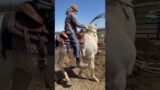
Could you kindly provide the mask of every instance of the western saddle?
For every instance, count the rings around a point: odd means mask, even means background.
[[[30,53],[29,49],[32,41],[34,41],[38,43],[37,46],[37,48],[39,56],[39,60],[38,64],[40,69],[44,69],[45,67],[45,54],[46,56],[45,51],[45,42],[48,42],[48,37],[49,33],[48,30],[47,30],[43,20],[41,16],[40,16],[32,5],[28,3],[25,3],[20,6],[20,11],[15,12],[15,14],[13,16],[11,21],[10,22],[10,29],[11,27],[10,31],[14,34],[20,36],[24,38],[27,51],[27,53]]]
[[[71,47],[70,42],[68,35],[64,32],[60,32],[62,33],[59,33],[59,40],[58,41],[64,44],[65,46],[66,44],[67,50],[68,52]],[[84,35],[83,32],[79,32],[77,35],[77,38],[79,42],[80,48],[81,49],[82,49],[84,45],[82,44],[84,44],[84,40],[83,39]]]
[[[19,36],[21,36],[25,38],[25,34],[27,34],[27,38],[28,37],[32,40],[39,40],[39,37],[46,39],[45,40],[45,41],[49,41],[47,39],[47,35],[49,34],[48,30],[47,30],[43,20],[42,18],[33,7],[33,6],[27,3],[25,3],[20,6],[20,11],[15,12],[11,19],[13,19],[10,22],[9,27],[11,32]],[[38,36],[39,34],[40,36]]]

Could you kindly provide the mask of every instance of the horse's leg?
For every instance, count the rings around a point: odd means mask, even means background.
[[[84,67],[86,68],[80,68],[80,70],[78,74],[80,77],[81,77],[84,70],[88,68],[89,67]],[[89,59],[84,56],[81,58],[86,61],[89,60]]]
[[[14,74],[13,78],[14,76],[13,84],[11,88],[11,90],[28,90],[28,88],[30,84],[32,78],[31,74],[30,74],[27,72],[21,69],[17,68],[14,73]]]
[[[78,73],[79,76],[81,77],[84,70],[85,69],[87,68],[80,68],[79,72]],[[82,57],[83,61],[85,59],[86,60],[88,58]]]
[[[95,60],[95,55],[92,55],[90,59],[89,69],[90,67],[92,71],[92,77],[95,81],[100,82],[99,80],[95,75],[95,70],[94,72],[95,67],[94,58]]]
[[[67,73],[67,71],[66,73],[63,67],[63,61],[66,54],[64,50],[65,49],[60,47],[59,50],[59,55],[60,55],[58,59],[58,63],[57,63],[60,68],[64,74],[66,80],[69,81],[70,81],[70,79]]]

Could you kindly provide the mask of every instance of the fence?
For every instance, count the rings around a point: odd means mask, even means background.
[[[104,38],[105,28],[98,28],[97,37],[98,35],[98,47],[100,50],[104,50],[105,49]]]
[[[136,35],[137,38],[147,38],[160,39],[160,22],[155,22],[152,18],[146,16],[148,15],[149,11],[153,10],[157,10],[158,9],[158,5],[151,4],[151,5],[136,6],[134,9],[135,13],[136,21],[137,28]],[[158,20],[160,21],[160,19]]]

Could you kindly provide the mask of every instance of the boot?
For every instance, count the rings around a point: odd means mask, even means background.
[[[79,59],[77,59],[76,62],[76,67],[80,68],[84,68],[88,67],[88,64],[84,63]]]

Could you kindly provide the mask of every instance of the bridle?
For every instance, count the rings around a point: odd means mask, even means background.
[[[81,31],[80,32],[84,34],[87,33],[93,33],[95,38],[97,36],[94,34],[97,34],[97,31],[90,30],[90,26],[88,29],[81,29]]]

